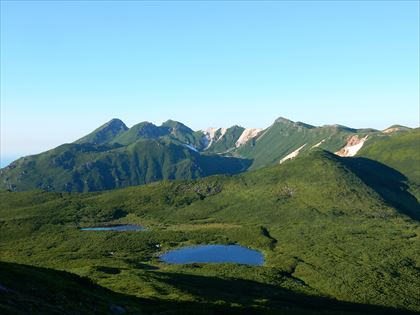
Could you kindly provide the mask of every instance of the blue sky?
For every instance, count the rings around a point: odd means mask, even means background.
[[[145,120],[159,124],[169,118],[181,121],[194,129],[237,124],[247,127],[267,127],[279,116],[318,125],[338,123],[354,127],[372,127],[382,129],[395,123],[416,127],[419,123],[419,1],[394,1],[185,1],[76,1],[1,1],[1,153],[3,166],[8,159],[45,150],[77,139],[113,117],[121,118],[129,126]]]

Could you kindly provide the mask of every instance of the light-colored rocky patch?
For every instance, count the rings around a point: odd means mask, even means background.
[[[290,159],[295,158],[299,153],[306,145],[305,143],[304,145],[303,145],[289,154],[282,158],[279,163],[281,164],[286,161]]]
[[[311,149],[318,147],[325,142],[326,139],[323,139],[323,140],[316,144],[311,147]]]
[[[218,141],[226,134],[227,128],[220,128],[220,135],[217,139],[216,141]]]
[[[186,147],[193,151],[198,152],[198,150],[193,146],[189,144],[184,144]]]
[[[388,128],[382,131],[382,133],[388,134],[391,133],[401,130],[399,129],[401,128],[395,127],[391,128]]]
[[[246,143],[250,140],[256,137],[262,130],[261,128],[246,128],[236,142],[235,144],[237,148],[238,147]]]
[[[219,129],[226,129],[224,128],[207,128],[202,130],[203,134],[204,132],[204,137],[202,141],[203,144],[204,142],[204,149],[208,149],[212,144],[214,142],[218,140],[217,138],[216,140],[216,134]]]
[[[345,146],[335,153],[337,155],[343,157],[351,157],[356,155],[358,151],[362,148],[365,142],[368,138],[368,135],[364,136],[366,137],[361,138],[360,139],[358,135],[354,135],[354,136],[349,137]]]

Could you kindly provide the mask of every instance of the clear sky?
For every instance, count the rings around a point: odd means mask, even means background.
[[[419,1],[411,1],[149,1],[7,1],[1,0],[1,147],[2,165],[10,158],[43,151],[63,143],[73,141],[114,117],[120,118],[129,126],[145,120],[158,124],[170,118],[181,121],[194,129],[238,124],[247,127],[267,127],[279,116],[316,125],[337,123],[354,127],[371,127],[382,129],[396,123],[415,127],[419,126]]]

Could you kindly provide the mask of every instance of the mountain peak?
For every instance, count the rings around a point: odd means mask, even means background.
[[[121,120],[117,118],[113,118],[104,125],[119,125],[124,126],[126,127],[125,123]]]
[[[123,121],[117,118],[114,118],[110,120],[96,129],[94,130],[97,131],[107,128],[117,129],[121,129],[128,130],[128,128]]]
[[[193,132],[193,130],[187,126],[180,122],[173,120],[170,119],[162,123],[161,127],[168,127],[174,129],[181,130],[189,132]]]
[[[275,120],[274,124],[280,124],[292,126],[297,127],[301,127],[309,129],[315,128],[314,126],[301,122],[300,121],[296,122],[293,121],[283,117],[280,117]]]
[[[114,118],[109,121],[96,129],[92,132],[76,141],[74,142],[80,144],[84,143],[103,144],[107,143],[114,139],[118,135],[128,130],[128,128],[121,119]]]
[[[384,132],[382,133],[388,134],[401,131],[406,131],[411,129],[411,128],[401,125],[399,125],[395,124],[381,131]]]
[[[275,123],[293,124],[294,124],[294,122],[286,118],[282,117],[278,117],[275,121]]]

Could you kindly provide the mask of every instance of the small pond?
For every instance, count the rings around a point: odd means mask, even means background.
[[[238,245],[199,245],[201,246],[186,247],[169,251],[160,256],[161,260],[169,264],[179,264],[202,263],[231,263],[251,265],[261,266],[264,262],[264,258],[261,252]]]
[[[79,230],[86,231],[144,231],[145,229],[144,227],[137,225],[117,225],[113,226],[104,226],[94,227],[82,228]]]

